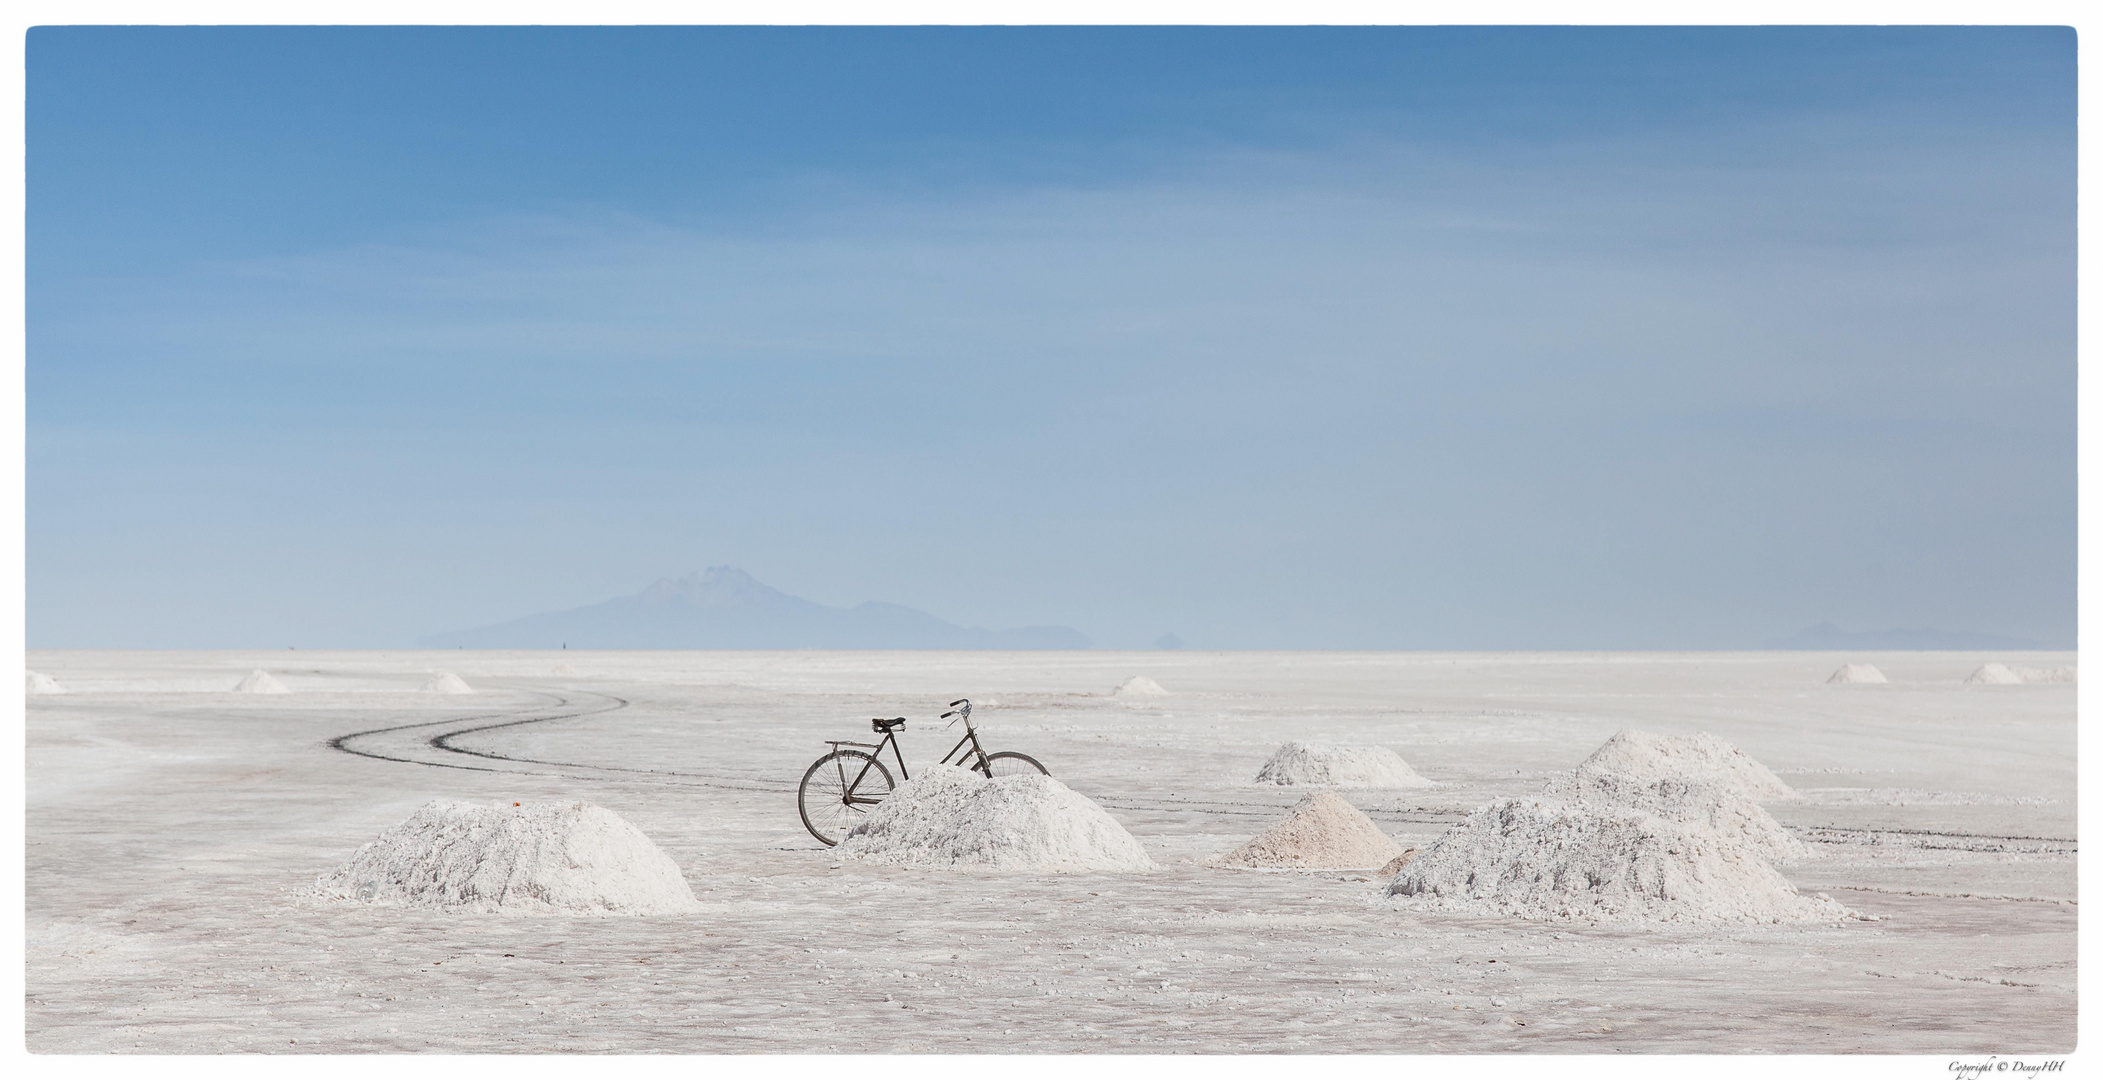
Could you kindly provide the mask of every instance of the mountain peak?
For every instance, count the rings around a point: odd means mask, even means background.
[[[635,597],[645,604],[681,603],[693,606],[731,606],[756,603],[767,603],[791,598],[759,582],[746,572],[732,566],[722,565],[695,572],[679,579],[663,578],[653,583]]]

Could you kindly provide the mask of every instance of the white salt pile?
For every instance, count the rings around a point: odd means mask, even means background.
[[[1578,766],[1577,774],[1616,773],[1645,785],[1668,779],[1708,782],[1751,801],[1773,801],[1794,798],[1795,791],[1764,766],[1729,743],[1707,732],[1690,735],[1662,735],[1629,729],[1618,732]]]
[[[570,664],[557,664],[553,670],[554,674],[561,675],[570,675],[575,674],[575,669]]]
[[[1881,671],[1873,665],[1848,663],[1841,666],[1826,680],[1830,684],[1885,684],[1889,681]]]
[[[1508,799],[1479,810],[1405,865],[1388,889],[1391,896],[1416,897],[1431,905],[1536,918],[1575,918],[1661,922],[1778,922],[1834,920],[1854,914],[1827,897],[1803,897],[1771,864],[1804,857],[1806,848],[1754,801],[1790,798],[1796,793],[1764,766],[1710,733],[1671,736],[1625,729],[1608,740],[1569,776],[1550,785],[1547,799]]]
[[[1155,697],[1166,696],[1170,693],[1153,680],[1144,676],[1134,676],[1127,679],[1114,690],[1113,695],[1121,697]]]
[[[240,693],[273,694],[289,693],[288,689],[267,672],[258,669],[252,671],[233,687],[233,692]]]
[[[455,674],[447,672],[436,674],[422,685],[422,692],[446,694],[471,694],[476,691]]]
[[[1292,742],[1280,747],[1262,767],[1254,780],[1257,784],[1330,786],[1356,788],[1413,788],[1437,786],[1421,776],[1397,753],[1384,747],[1335,747]]]
[[[984,778],[960,767],[938,765],[900,785],[836,846],[838,852],[870,860],[912,866],[1042,872],[1146,871],[1156,868],[1139,843],[1102,808],[1048,776],[1033,774]]]
[[[1631,810],[1656,816],[1681,827],[1706,831],[1743,843],[1769,861],[1787,862],[1805,859],[1809,853],[1805,846],[1762,807],[1727,786],[1679,777],[1663,777],[1646,782],[1614,772],[1596,770],[1579,773],[1550,784],[1545,799],[1579,806]]]
[[[63,694],[67,692],[61,684],[47,674],[29,669],[26,673],[25,689],[26,695],[48,695]]]
[[[1969,684],[2014,685],[2025,681],[2019,674],[2004,664],[1997,662],[1989,662],[1980,667],[1964,680]]]
[[[1402,849],[1363,813],[1335,793],[1325,791],[1311,795],[1295,806],[1287,817],[1249,841],[1214,860],[1216,865],[1238,868],[1332,870],[1369,869],[1385,866],[1402,855]]]
[[[686,913],[698,906],[678,866],[645,835],[612,811],[581,802],[521,803],[438,800],[425,805],[403,823],[358,850],[347,865],[316,882],[323,896],[487,912],[540,914],[659,915]]]
[[[1523,918],[1682,923],[1833,921],[1854,914],[1827,897],[1804,897],[1752,847],[1705,829],[1684,827],[1641,811],[1510,798],[1477,811],[1405,865],[1387,891],[1390,896],[1415,898],[1430,906],[1469,911],[1490,911]]]
[[[2031,683],[2069,683],[2077,681],[2077,669],[2073,667],[2041,668],[2008,665],[1998,662],[1990,662],[1981,666],[1965,680],[1967,684],[2008,685]]]

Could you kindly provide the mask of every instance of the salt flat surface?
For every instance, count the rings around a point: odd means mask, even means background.
[[[69,693],[28,698],[27,1043],[32,1052],[628,1051],[1867,1052],[1940,1054],[2071,1050],[2075,1015],[2075,685],[1966,685],[1982,663],[2061,669],[2071,654],[543,653],[37,653],[27,660]],[[1825,925],[1664,927],[1545,922],[1422,910],[1385,897],[1386,879],[1367,873],[1251,873],[1206,865],[1282,817],[1306,792],[1249,782],[1285,741],[1393,747],[1439,788],[1340,792],[1403,846],[1425,848],[1471,811],[1500,798],[1535,796],[1623,728],[1726,739],[1801,793],[1764,806],[1812,855],[1781,870],[1793,885],[1882,918]],[[990,874],[900,867],[840,857],[802,832],[793,784],[830,738],[871,741],[867,717],[905,715],[908,763],[922,767],[955,741],[931,717],[963,694],[975,699],[987,747],[1029,752],[1136,836],[1158,870],[1117,874]],[[521,917],[313,899],[310,885],[428,802],[435,799],[582,800],[614,811],[665,849],[699,899],[694,914],[635,918]],[[1889,684],[1827,684],[1840,661],[1874,663]],[[458,673],[474,696],[422,693],[434,669]],[[1167,697],[1112,694],[1137,671],[1175,691]],[[286,694],[229,692],[251,670],[267,671]]]

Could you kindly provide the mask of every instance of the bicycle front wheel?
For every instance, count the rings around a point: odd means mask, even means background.
[[[1049,771],[1035,759],[1025,754],[1014,752],[999,752],[986,755],[985,763],[989,778],[1014,775],[1049,775]]]
[[[798,790],[799,812],[808,831],[825,846],[834,846],[895,788],[892,777],[880,761],[866,753],[850,750],[838,750],[817,760],[807,771]]]

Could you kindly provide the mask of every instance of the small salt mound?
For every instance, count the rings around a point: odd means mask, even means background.
[[[1384,866],[1402,855],[1402,849],[1363,813],[1332,791],[1313,794],[1296,805],[1286,818],[1244,844],[1214,860],[1217,865],[1253,869],[1299,869],[1322,870],[1369,869]]]
[[[1967,684],[2011,685],[2024,683],[2023,677],[2006,665],[1998,662],[1990,662],[1983,665],[1965,679]]]
[[[1417,773],[1400,755],[1384,747],[1345,747],[1323,746],[1293,742],[1280,747],[1261,768],[1255,779],[1257,784],[1330,786],[1356,788],[1408,788],[1437,786]]]
[[[1612,772],[1590,771],[1552,782],[1545,795],[1550,801],[1633,810],[1657,816],[1682,827],[1708,831],[1745,844],[1772,862],[1790,862],[1808,858],[1809,850],[1760,805],[1725,787],[1696,780],[1668,777],[1646,782]]]
[[[1889,681],[1879,669],[1869,664],[1850,664],[1843,665],[1826,680],[1830,684],[1885,684]]]
[[[49,675],[29,669],[26,673],[25,691],[27,695],[50,695],[63,694],[67,692],[63,686]]]
[[[1630,729],[1618,732],[1576,768],[1577,774],[1618,773],[1645,785],[1668,779],[1700,781],[1713,784],[1751,801],[1770,801],[1794,798],[1795,792],[1775,774],[1731,744],[1707,732],[1690,735],[1662,735]]]
[[[838,844],[837,851],[875,861],[924,867],[1046,872],[1144,871],[1156,868],[1139,843],[1102,808],[1048,776],[1033,774],[984,778],[960,767],[938,765],[902,784]]]
[[[2005,665],[1998,662],[1988,662],[1972,673],[1965,681],[1969,684],[2003,685],[2049,683],[2072,683],[2077,681],[2077,667],[2041,668]]]
[[[570,675],[575,674],[575,670],[570,664],[557,664],[553,670],[554,674],[561,675]]]
[[[1405,865],[1387,891],[1390,896],[1415,898],[1428,906],[1525,918],[1680,923],[1834,921],[1854,914],[1828,898],[1803,896],[1753,848],[1707,830],[1686,828],[1640,811],[1509,798],[1479,810]]]
[[[1168,696],[1169,692],[1153,680],[1144,676],[1134,676],[1127,679],[1114,690],[1113,695],[1121,697],[1153,697]]]
[[[476,691],[456,675],[448,672],[436,674],[422,685],[422,692],[446,694],[471,694]]]
[[[257,669],[241,679],[233,689],[235,693],[280,694],[289,693],[288,689],[267,672]]]
[[[325,896],[479,911],[534,914],[665,915],[693,911],[697,904],[678,866],[645,835],[612,811],[581,802],[518,803],[439,800],[427,804],[400,825],[360,848],[346,865],[316,882]]]

